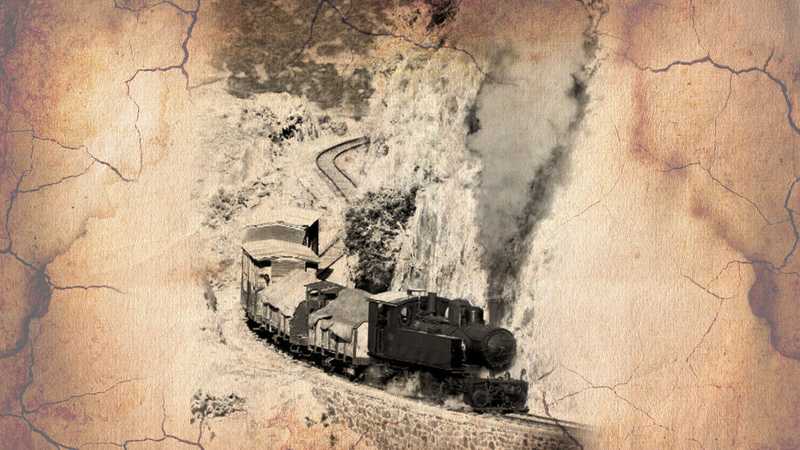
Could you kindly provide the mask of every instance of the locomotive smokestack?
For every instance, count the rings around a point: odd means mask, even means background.
[[[432,313],[435,313],[436,309],[436,293],[434,292],[428,292],[427,303],[427,310]]]

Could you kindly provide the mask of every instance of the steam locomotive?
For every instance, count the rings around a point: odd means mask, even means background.
[[[528,382],[507,376],[480,376],[507,371],[516,354],[516,341],[511,331],[486,324],[482,309],[463,299],[450,299],[422,290],[391,291],[373,294],[321,279],[320,274],[329,273],[318,253],[318,218],[305,211],[291,219],[263,221],[246,229],[242,251],[241,302],[251,328],[261,331],[273,342],[296,356],[308,359],[326,370],[348,375],[351,379],[378,386],[414,374],[419,377],[421,394],[437,401],[458,395],[474,410],[480,412],[527,412]]]

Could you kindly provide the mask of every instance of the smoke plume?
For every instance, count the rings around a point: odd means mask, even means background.
[[[563,177],[574,135],[580,124],[588,100],[584,89],[590,72],[589,67],[594,58],[594,42],[578,40],[573,44],[556,46],[536,59],[524,57],[521,45],[496,51],[491,73],[480,88],[473,112],[468,118],[468,147],[480,157],[483,165],[477,194],[479,238],[483,251],[482,263],[488,274],[487,300],[492,323],[501,323],[516,295],[517,276],[527,254],[528,238],[535,230],[537,224],[548,212],[554,188]]]

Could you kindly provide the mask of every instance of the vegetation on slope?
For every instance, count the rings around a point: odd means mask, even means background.
[[[353,203],[345,213],[345,244],[348,254],[357,256],[358,260],[353,275],[356,287],[373,293],[388,290],[393,277],[396,263],[395,256],[400,248],[394,240],[416,210],[415,206],[417,187],[406,189],[393,189],[385,188],[375,192],[370,192]]]

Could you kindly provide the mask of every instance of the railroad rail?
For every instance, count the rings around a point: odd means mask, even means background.
[[[525,414],[508,414],[495,417],[499,419],[525,424],[530,424],[550,426],[559,428],[565,433],[569,435],[581,435],[591,430],[591,427],[580,423],[567,420],[564,420],[549,416],[545,416],[529,413]]]
[[[355,196],[357,185],[355,181],[343,170],[336,163],[337,158],[350,151],[368,145],[370,141],[367,136],[357,138],[348,140],[322,150],[317,155],[315,161],[317,167],[325,179],[329,181],[335,193],[339,195],[347,202]],[[327,273],[332,265],[341,259],[345,254],[340,245],[342,238],[342,234],[338,233],[336,237],[320,252],[320,256],[325,258],[325,263],[321,266],[320,273]],[[328,255],[330,250],[339,250],[339,254]]]
[[[315,161],[318,168],[323,175],[331,184],[335,192],[341,196],[347,201],[354,196],[357,185],[354,180],[336,165],[336,159],[345,153],[358,148],[365,146],[370,142],[368,137],[361,137],[348,140],[325,149],[319,152],[316,157]]]
[[[456,412],[483,418],[493,419],[502,422],[506,422],[529,426],[542,426],[550,428],[556,428],[569,435],[581,435],[591,430],[591,427],[585,424],[567,420],[560,419],[550,416],[546,416],[530,413],[495,413],[479,412],[459,407],[445,406],[445,409]],[[430,404],[434,404],[430,400],[418,398],[408,398],[411,400]]]

